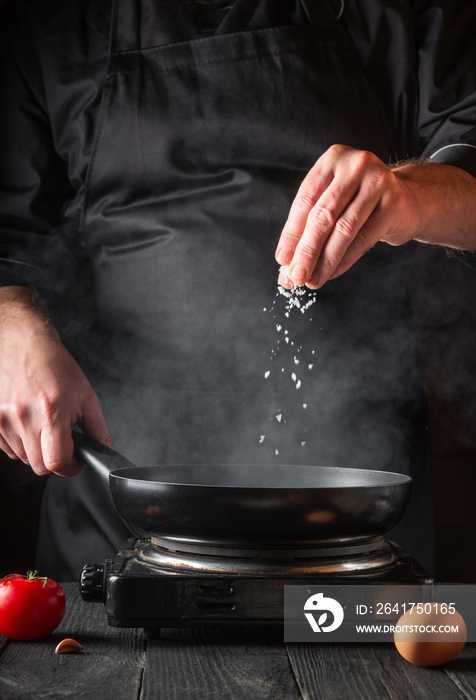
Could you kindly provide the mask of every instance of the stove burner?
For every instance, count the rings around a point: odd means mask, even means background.
[[[310,575],[328,573],[346,573],[371,571],[389,566],[395,561],[396,555],[382,537],[370,538],[357,543],[339,545],[334,542],[329,545],[320,544],[311,548],[307,545],[291,549],[278,547],[254,548],[235,546],[224,547],[173,541],[168,538],[153,537],[139,552],[138,559],[151,566],[172,574],[200,573],[209,574],[234,574],[243,576],[272,577]]]
[[[225,548],[174,541],[162,538],[128,540],[116,557],[101,564],[85,564],[81,577],[80,588],[83,600],[104,602],[108,624],[118,627],[143,627],[149,630],[156,630],[162,627],[186,627],[216,625],[247,625],[274,626],[283,624],[283,585],[302,584],[315,588],[324,584],[358,583],[431,583],[431,577],[414,559],[397,545],[380,537],[352,543],[321,545],[311,548],[307,544],[292,549],[275,547],[255,548],[233,546]]]

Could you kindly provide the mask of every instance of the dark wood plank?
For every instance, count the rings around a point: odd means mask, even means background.
[[[67,609],[65,617],[59,628],[51,635],[41,640],[30,642],[11,641],[5,649],[0,659],[0,697],[5,700],[69,697],[94,700],[101,699],[130,700],[139,696],[140,683],[145,660],[145,644],[142,631],[130,630],[117,630],[107,626],[105,612],[102,605],[83,602],[79,597],[76,584],[64,584],[67,601]],[[65,637],[72,637],[84,645],[85,654],[56,655],[54,651],[57,643]]]
[[[476,643],[467,644],[457,658],[442,667],[443,670],[446,674],[461,691],[467,700],[471,700],[476,699]]]
[[[7,638],[0,634],[0,655],[2,654],[10,642]]]
[[[314,644],[288,644],[287,649],[304,700],[341,700],[349,698],[357,700],[384,700],[388,698],[394,700],[415,700],[419,698],[438,698],[438,700],[468,700],[468,696],[464,695],[442,668],[421,668],[406,662],[398,653],[392,644]]]
[[[245,629],[203,629],[163,630],[159,640],[146,640],[142,630],[114,629],[107,625],[103,605],[84,603],[79,597],[76,584],[65,584],[68,606],[64,621],[53,635],[35,642],[17,642],[0,639],[0,697],[4,700],[55,699],[61,697],[79,697],[83,699],[118,700],[155,700],[159,698],[190,700],[264,699],[299,700],[393,699],[406,700],[433,697],[443,700],[476,700],[476,644],[468,645],[458,658],[441,668],[429,669],[415,667],[403,660],[391,644],[283,644],[281,630]],[[55,656],[54,650],[58,641],[68,635],[84,644],[86,654]]]
[[[171,700],[199,700],[206,699],[261,700],[272,698],[282,700],[297,700],[301,698],[283,643],[283,632],[270,630],[203,628],[204,629],[163,630],[160,640],[149,642],[141,700],[152,700],[161,697]]]

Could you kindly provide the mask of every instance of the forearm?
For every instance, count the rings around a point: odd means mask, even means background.
[[[6,312],[10,309],[17,308],[27,310],[42,315],[46,315],[46,306],[40,294],[36,291],[27,287],[12,285],[0,287],[0,321],[4,321]]]
[[[415,203],[415,214],[418,218],[416,227],[411,238],[420,242],[440,245],[465,250],[476,250],[476,179],[461,168],[446,164],[429,162],[421,163],[410,162],[394,167],[392,170]],[[382,239],[390,243],[404,242],[394,240],[390,237]]]
[[[13,338],[21,338],[26,342],[28,337],[30,342],[37,336],[48,336],[51,341],[61,343],[56,330],[48,317],[46,304],[40,294],[36,291],[27,287],[11,286],[0,287],[0,346],[4,353],[8,353],[12,343]]]

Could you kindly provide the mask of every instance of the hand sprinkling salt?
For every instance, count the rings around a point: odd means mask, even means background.
[[[287,313],[285,314],[287,318],[292,307],[296,307],[304,314],[308,308],[317,301],[317,292],[308,290],[306,287],[302,286],[293,285],[289,291],[280,285],[278,285],[278,292],[287,299],[286,306]],[[288,270],[289,266],[281,266],[279,272],[284,274],[289,279]],[[308,297],[307,301],[303,304],[301,303],[301,299],[306,293]]]

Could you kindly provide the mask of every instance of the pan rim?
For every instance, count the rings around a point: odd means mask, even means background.
[[[150,466],[123,467],[109,473],[114,480],[129,481],[161,485],[165,486],[228,489],[255,490],[259,491],[272,490],[281,491],[288,490],[334,490],[338,491],[344,489],[378,489],[410,485],[413,480],[411,476],[397,472],[356,467],[349,467],[317,465],[264,464],[254,465],[242,463],[234,463],[218,462],[214,463],[168,464]],[[263,486],[234,484],[198,483],[167,480],[148,479],[132,475],[137,471],[154,470],[158,469],[193,468],[244,467],[252,467],[250,466],[295,470],[312,469],[329,470],[335,472],[339,471],[348,473],[371,474],[376,476],[385,475],[389,480],[385,483],[324,486],[307,486],[299,485],[295,486],[271,485]]]

